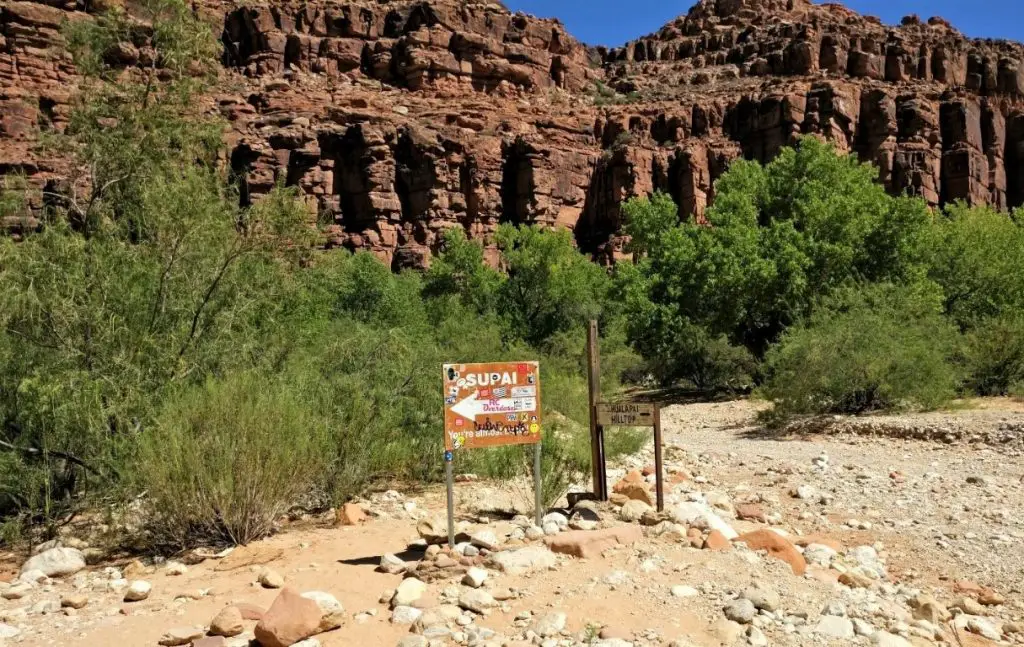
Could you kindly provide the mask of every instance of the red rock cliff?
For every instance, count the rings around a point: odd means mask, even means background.
[[[705,0],[661,31],[614,50],[589,49],[573,39],[558,22],[511,13],[499,4],[452,0],[333,2],[218,3],[206,0],[198,9],[222,30],[224,91],[210,102],[232,124],[227,139],[229,163],[241,178],[242,202],[257,199],[280,178],[304,191],[311,213],[332,224],[329,245],[370,249],[397,267],[426,265],[443,229],[457,225],[485,241],[500,222],[537,223],[573,228],[582,248],[609,259],[618,247],[619,205],[626,197],[659,189],[672,193],[683,216],[700,215],[712,199],[714,181],[738,156],[766,161],[802,134],[818,134],[880,167],[880,180],[894,193],[911,192],[936,205],[958,199],[1010,208],[1024,203],[1024,47],[1013,43],[966,39],[943,20],[907,18],[895,28],[834,5],[815,5],[805,0]],[[60,46],[59,27],[64,18],[89,19],[89,0],[1,1],[0,6],[0,173],[22,171],[38,184],[56,180],[68,170],[36,150],[40,131],[63,128],[76,76]]]

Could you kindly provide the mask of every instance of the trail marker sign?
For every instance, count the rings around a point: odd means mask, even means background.
[[[605,426],[653,427],[655,423],[655,404],[645,402],[623,402],[621,403],[597,403],[596,411],[598,424]]]
[[[454,548],[454,484],[452,463],[456,453],[462,450],[513,445],[534,445],[533,470],[535,493],[535,522],[540,527],[542,516],[541,458],[542,417],[540,377],[538,361],[443,365],[444,435],[447,494],[449,544]]]
[[[541,442],[541,399],[539,367],[538,362],[502,362],[504,363],[448,364],[443,365],[444,389],[444,401],[445,447],[448,451],[509,445],[534,444]]]

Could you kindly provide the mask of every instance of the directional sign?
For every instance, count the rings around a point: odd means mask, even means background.
[[[655,423],[655,405],[651,403],[633,402],[625,402],[623,403],[599,403],[596,407],[598,425],[607,426],[653,427]]]
[[[443,366],[445,413],[445,448],[449,451],[482,447],[538,443],[541,439],[541,411],[539,366],[537,362],[511,362],[475,364],[447,364]]]

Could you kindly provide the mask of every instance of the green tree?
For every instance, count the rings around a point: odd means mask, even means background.
[[[647,357],[657,357],[678,367],[665,377],[688,376],[698,383],[707,379],[706,357],[723,358],[732,369],[715,369],[724,376],[742,374],[750,359],[736,349],[745,348],[755,357],[761,357],[786,329],[808,317],[820,298],[843,286],[872,281],[914,281],[921,275],[920,242],[932,218],[922,200],[889,197],[875,181],[877,171],[813,138],[804,138],[796,148],[786,149],[767,166],[739,160],[716,183],[716,202],[707,212],[708,225],[678,221],[676,207],[664,196],[631,200],[623,207],[637,260],[637,272],[623,273],[624,291],[644,314],[630,336]],[[645,296],[652,304],[643,308]]]
[[[959,373],[953,360],[957,347],[957,331],[942,315],[940,290],[932,284],[922,283],[906,286],[882,283],[856,288],[842,288],[826,299],[805,322],[787,331],[778,345],[770,350],[766,359],[767,378],[761,394],[775,403],[774,417],[783,419],[791,415],[819,413],[860,413],[881,409],[906,408],[931,408],[944,404],[956,395],[959,384]]]

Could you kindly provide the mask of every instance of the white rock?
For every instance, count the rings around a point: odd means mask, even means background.
[[[188,570],[187,566],[179,562],[173,561],[168,561],[165,567],[165,573],[169,576],[177,576],[184,575]]]
[[[671,587],[671,593],[673,597],[682,598],[687,598],[699,596],[699,591],[694,587],[683,585],[676,585]]]
[[[131,583],[125,593],[124,597],[124,601],[129,602],[135,602],[142,601],[148,598],[153,588],[149,582],[143,580],[139,580]]]
[[[500,543],[495,532],[489,529],[485,529],[474,533],[471,537],[471,543],[475,546],[489,550],[495,550],[500,544]]]
[[[969,616],[966,622],[966,627],[967,631],[981,636],[990,640],[997,641],[1001,640],[1002,636],[1000,631],[998,631],[988,619],[976,616]]]
[[[751,601],[756,609],[768,611],[775,611],[781,606],[781,600],[779,594],[774,590],[766,586],[758,584],[748,589],[743,593],[743,597]]]
[[[755,616],[757,611],[754,605],[751,601],[744,598],[734,600],[724,607],[724,615],[730,620],[742,624],[749,624]]]
[[[318,629],[321,633],[333,630],[341,626],[344,621],[345,617],[344,609],[341,603],[332,595],[328,593],[320,591],[309,591],[301,594],[301,597],[312,600],[316,602],[321,612],[321,622]]]
[[[558,525],[561,530],[566,530],[568,527],[568,518],[561,513],[556,512],[552,512],[545,515],[542,519],[542,525],[552,522]]]
[[[21,632],[19,629],[13,626],[0,622],[0,640],[16,638]]]
[[[427,590],[427,585],[419,579],[413,578],[405,578],[398,587],[391,601],[392,608],[399,606],[410,606],[416,601],[420,599]]]
[[[544,534],[548,536],[559,534],[562,530],[557,523],[553,522],[545,522],[542,529]]]
[[[871,636],[875,635],[876,631],[873,625],[866,621],[859,618],[853,618],[852,620],[854,627],[855,634],[859,636],[871,637]]]
[[[34,568],[33,570],[25,571],[20,574],[18,580],[19,582],[29,584],[38,584],[43,582],[49,578],[43,571]]]
[[[471,567],[461,581],[463,584],[472,588],[477,588],[481,587],[488,577],[488,572],[484,569],[477,567]]]
[[[21,573],[26,573],[32,571],[41,571],[48,577],[55,577],[71,575],[80,571],[86,567],[84,554],[79,550],[73,548],[59,547],[52,548],[32,557],[22,565]]]
[[[531,572],[550,568],[556,564],[557,560],[554,554],[544,546],[529,546],[521,549],[493,553],[490,558],[491,563],[499,570],[512,575],[520,575]]]
[[[839,639],[851,639],[855,636],[853,624],[850,619],[844,617],[827,615],[821,617],[814,630],[815,633]]]
[[[810,544],[805,549],[803,554],[807,562],[815,565],[827,567],[831,566],[832,562],[837,556],[837,552],[829,546],[818,544]]]
[[[748,628],[747,637],[748,643],[753,647],[766,647],[769,645],[767,638],[759,628],[752,626]]]
[[[695,527],[706,531],[718,530],[730,541],[736,538],[738,534],[733,528],[712,511],[710,507],[700,502],[689,502],[678,505],[670,511],[670,516],[674,522],[689,527]]]
[[[389,574],[395,575],[403,573],[407,570],[408,565],[405,561],[391,553],[382,555],[378,568],[379,571]]]
[[[417,621],[423,614],[421,610],[413,607],[405,606],[399,606],[394,608],[391,619],[391,624],[406,625],[411,625]]]
[[[321,647],[321,644],[319,640],[315,638],[310,638],[294,644],[292,647]],[[249,644],[248,640],[244,645],[248,647]]]
[[[265,588],[270,589],[278,589],[284,586],[285,581],[283,576],[271,569],[264,569],[260,574],[258,580],[259,584]]]
[[[458,603],[461,608],[481,614],[486,611],[497,606],[497,602],[490,593],[479,589],[464,589],[459,597]]]
[[[567,615],[563,612],[549,612],[537,617],[531,625],[531,630],[539,636],[546,638],[558,635],[565,628],[567,620]]]

